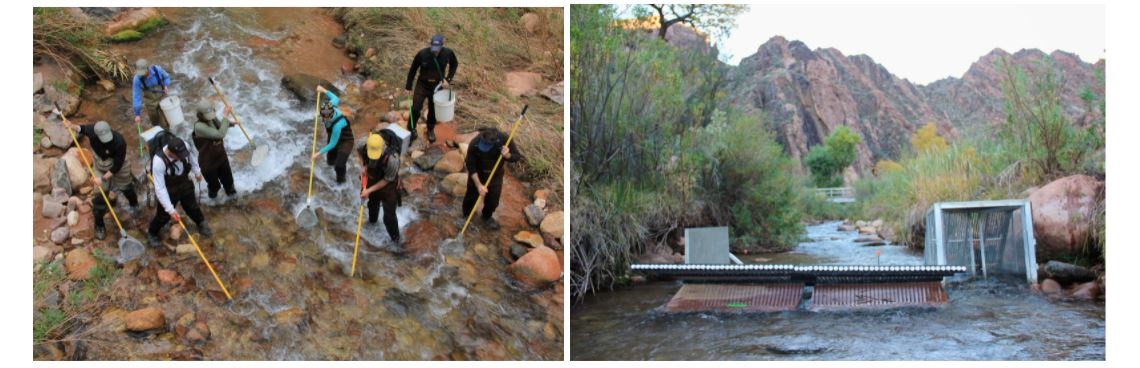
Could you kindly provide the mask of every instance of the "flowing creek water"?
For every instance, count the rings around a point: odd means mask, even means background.
[[[439,192],[433,175],[424,193],[405,196],[397,214],[409,254],[393,255],[383,224],[364,224],[356,277],[349,279],[358,209],[359,163],[350,159],[348,183],[336,185],[333,171],[318,158],[314,185],[314,202],[320,222],[314,229],[299,229],[293,217],[305,202],[314,111],[311,105],[304,106],[280,85],[283,74],[307,68],[297,57],[313,59],[307,66],[342,88],[355,81],[337,75],[344,52],[312,49],[300,54],[280,49],[307,43],[330,49],[329,41],[344,30],[319,9],[175,9],[167,12],[173,21],[169,28],[132,46],[132,57],[144,57],[170,70],[189,118],[196,100],[215,96],[206,78],[213,75],[256,143],[269,147],[268,159],[258,167],[249,166],[250,147],[242,133],[231,131],[226,139],[238,193],[236,198],[203,199],[203,209],[214,230],[215,239],[199,242],[234,298],[228,302],[196,253],[157,255],[149,248],[146,264],[129,263],[108,291],[108,304],[91,328],[85,358],[105,360],[130,359],[288,360],[303,359],[562,359],[562,287],[535,291],[518,286],[504,271],[509,262],[499,244],[509,244],[509,234],[468,233],[464,242],[443,242],[458,233],[459,200]],[[127,114],[129,103],[122,97],[84,102],[83,113],[90,117],[106,116],[116,130],[124,133],[137,162],[137,137]],[[121,315],[148,305],[161,307],[171,328],[158,334],[122,332]],[[154,209],[146,207],[141,212],[123,214],[127,227],[140,240]],[[199,320],[208,324],[209,338],[203,342],[188,342],[181,328]],[[160,269],[176,270],[187,283],[176,287],[160,285],[155,272]],[[410,167],[405,157],[404,175],[425,175]],[[522,191],[517,182],[509,178],[505,189]],[[368,124],[353,124],[359,137]],[[324,145],[323,130],[317,144]]]
[[[680,287],[680,282],[655,281],[621,290],[590,295],[571,309],[571,357],[576,360],[1103,360],[1105,356],[1105,303],[1052,301],[1031,291],[1022,281],[988,279],[948,285],[949,304],[941,308],[835,312],[789,312],[762,314],[666,313],[662,308]],[[922,265],[922,256],[901,246],[864,247],[853,242],[858,233],[837,231],[838,222],[830,222],[806,227],[808,239],[790,252],[741,259],[747,263],[816,264],[831,265],[876,263],[875,249],[881,252],[881,265]]]

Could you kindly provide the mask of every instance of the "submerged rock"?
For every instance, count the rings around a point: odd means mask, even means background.
[[[1066,285],[1076,283],[1082,283],[1094,280],[1096,277],[1095,273],[1088,269],[1083,267],[1067,263],[1052,260],[1047,262],[1044,267],[1045,277],[1056,280],[1058,283]]]
[[[295,73],[282,77],[282,86],[299,98],[303,104],[311,104],[315,103],[316,95],[316,87],[318,84],[324,87],[338,96],[343,97],[343,91],[338,88],[328,81],[312,75],[301,73]],[[322,95],[322,100],[326,99]]]
[[[560,278],[562,273],[562,266],[556,253],[548,247],[542,246],[533,249],[524,255],[508,267],[508,272],[517,280],[533,287],[542,287]]]

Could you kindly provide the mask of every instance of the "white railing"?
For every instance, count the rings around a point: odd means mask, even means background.
[[[834,202],[855,202],[855,192],[853,187],[834,187],[832,188],[816,188],[815,191]]]

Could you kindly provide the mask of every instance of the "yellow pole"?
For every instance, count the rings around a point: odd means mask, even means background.
[[[316,92],[316,105],[314,123],[314,133],[312,143],[312,153],[315,154],[316,152],[316,140],[318,132],[319,122],[320,115],[319,114],[320,92]],[[313,180],[313,176],[315,164],[315,159],[311,157],[311,163],[310,168],[307,201],[311,198],[312,184]]]
[[[86,158],[78,141],[73,129],[70,128],[64,127],[70,134],[77,150],[77,153],[85,164],[89,172],[93,179],[97,179],[97,176],[93,170],[92,165]],[[96,185],[106,204],[110,211],[117,226],[119,227],[120,231],[125,233],[124,229],[114,210],[114,209],[101,185]],[[57,111],[64,122],[70,125],[69,122],[62,112],[57,110]]]
[[[184,224],[180,217],[176,220],[191,241],[200,257],[208,267],[208,269],[225,294],[228,300],[232,300],[232,296],[213,268],[211,264],[200,248],[196,241]],[[146,175],[153,185],[153,178],[150,174]],[[184,169],[188,170],[191,168],[186,168]]]
[[[211,77],[210,82],[213,87],[222,100],[225,106],[231,110],[231,114],[235,120],[239,122],[238,126],[241,131],[246,138],[253,147],[256,148],[256,144],[252,140],[244,128],[244,124],[240,124],[240,119],[236,118],[236,114],[232,114],[232,108],[228,102],[224,95]]]
[[[507,140],[503,145],[508,148],[513,137],[524,117],[527,108],[524,104],[524,108],[522,113],[513,125]],[[479,196],[475,204],[472,208],[459,235],[461,237],[465,232],[468,227],[471,220],[480,203],[484,196]],[[484,185],[490,184],[503,158],[501,154],[500,154]]]
[[[359,207],[358,220],[358,225],[356,235],[356,239],[354,243],[354,249],[351,269],[350,273],[350,277],[355,274],[355,265],[356,263],[363,218],[364,210],[364,200],[362,199]],[[362,193],[367,187],[367,175],[362,173],[361,179],[362,181]]]

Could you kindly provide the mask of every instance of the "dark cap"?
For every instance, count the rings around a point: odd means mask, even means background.
[[[180,159],[188,158],[189,152],[183,140],[181,139],[175,138],[168,143],[167,148]]]
[[[444,37],[438,34],[431,37],[430,47],[432,52],[439,52],[442,48],[444,41]]]

